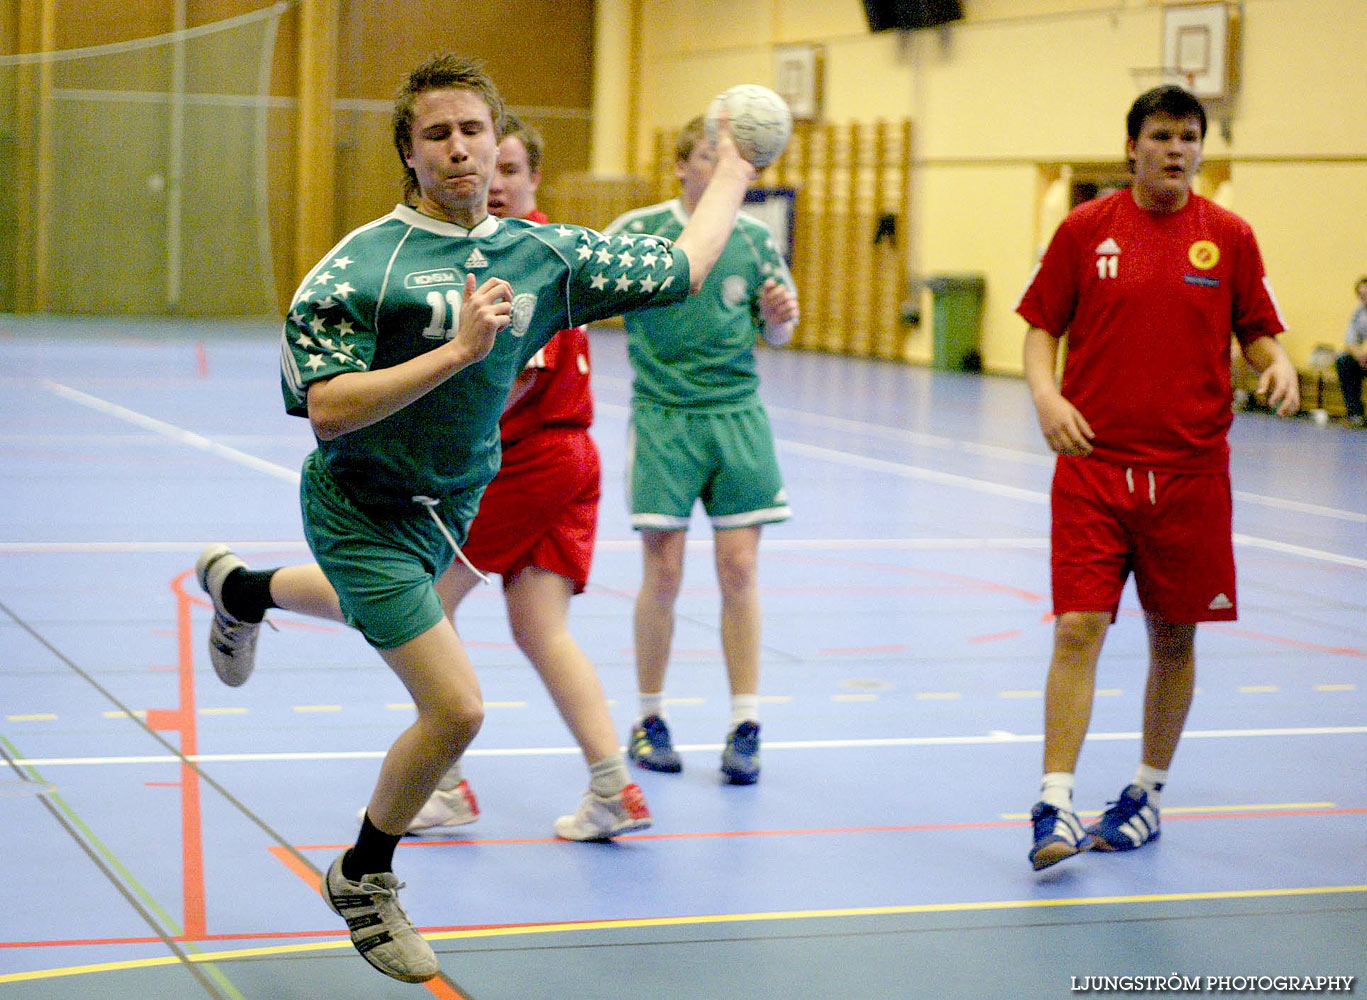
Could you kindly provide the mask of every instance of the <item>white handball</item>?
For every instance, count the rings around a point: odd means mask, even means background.
[[[730,132],[742,157],[759,169],[765,168],[782,154],[792,134],[793,122],[790,109],[782,97],[766,87],[752,84],[743,84],[729,88],[711,102],[704,119],[704,131],[710,141],[716,141],[720,114],[724,111],[728,114]]]

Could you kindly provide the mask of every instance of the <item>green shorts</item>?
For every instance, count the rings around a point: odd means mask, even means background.
[[[682,410],[637,400],[633,402],[627,452],[627,487],[633,529],[686,530],[695,503],[700,499],[716,530],[782,522],[791,516],[775,452],[773,436],[765,409],[759,403],[740,409],[713,412]]]
[[[358,629],[370,644],[379,649],[392,649],[422,634],[442,620],[444,613],[433,583],[454,559],[454,551],[425,507],[415,504],[412,514],[374,513],[354,503],[327,471],[315,451],[304,462],[300,490],[304,534],[315,557],[336,591],[347,623]],[[446,500],[436,509],[458,543],[463,545],[469,523],[478,508],[482,489]]]

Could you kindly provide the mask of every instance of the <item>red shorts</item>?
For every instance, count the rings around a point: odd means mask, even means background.
[[[1125,582],[1132,571],[1143,610],[1175,625],[1237,618],[1232,533],[1232,503],[1228,472],[1191,474],[1129,469],[1093,459],[1059,456],[1051,490],[1051,568],[1054,613],[1109,611],[1114,618]]]
[[[574,582],[574,593],[582,593],[588,577],[593,554],[600,489],[599,457],[595,444],[583,428],[546,429],[505,450],[501,469],[485,492],[463,550],[468,560],[484,572],[501,574],[505,587],[519,571],[533,565],[556,573]]]

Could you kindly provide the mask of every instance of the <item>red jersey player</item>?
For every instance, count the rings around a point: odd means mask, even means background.
[[[1046,691],[1042,795],[1032,811],[1034,842],[1029,858],[1039,870],[1086,849],[1131,850],[1159,836],[1159,799],[1194,692],[1194,634],[1199,621],[1232,619],[1237,615],[1227,434],[1232,419],[1229,344],[1232,333],[1280,416],[1289,416],[1299,408],[1298,376],[1275,336],[1285,330],[1251,228],[1241,218],[1191,191],[1206,132],[1206,113],[1194,95],[1168,85],[1142,94],[1128,112],[1126,150],[1134,171],[1133,187],[1079,206],[1062,222],[1016,308],[1028,324],[1023,364],[1044,436],[1058,456],[1051,492],[1051,564],[1055,633]],[[1140,765],[1135,777],[1096,823],[1084,830],[1072,807],[1073,775],[1090,720],[1097,660],[1129,573],[1133,571],[1148,630],[1150,653]],[[1061,386],[1055,383],[1056,358],[1064,335],[1069,342]]]

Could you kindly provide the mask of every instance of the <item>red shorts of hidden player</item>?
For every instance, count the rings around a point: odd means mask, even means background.
[[[572,581],[576,595],[584,590],[591,566],[600,494],[599,456],[594,442],[583,428],[547,429],[506,449],[501,469],[486,491],[462,552],[481,572],[501,574],[505,585],[520,571],[532,565],[554,572]]]

